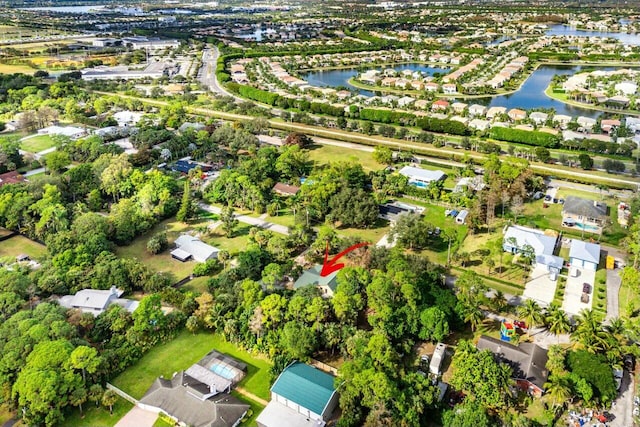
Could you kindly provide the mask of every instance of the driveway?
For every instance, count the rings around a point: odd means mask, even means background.
[[[156,420],[158,418],[158,414],[145,410],[135,406],[116,423],[114,427],[153,427]]]
[[[235,218],[239,221],[247,224],[256,226],[281,234],[288,235],[289,231],[288,227],[273,223],[265,221],[259,218],[252,217],[245,215],[241,215],[235,214]],[[216,214],[220,214],[222,210],[221,208],[203,203],[199,203],[199,207],[208,212]]]
[[[608,319],[619,317],[619,294],[621,283],[620,272],[619,268],[614,270],[607,270],[606,284],[607,288],[607,314],[605,320],[610,320]]]
[[[538,265],[532,270],[530,280],[526,283],[523,297],[534,300],[542,306],[548,306],[553,301],[556,289],[557,282],[550,279],[546,266]]]
[[[564,300],[562,308],[569,315],[578,315],[582,309],[591,309],[593,301],[593,294],[595,279],[595,271],[593,271],[582,269],[578,269],[577,277],[573,277],[569,274],[566,284]],[[589,294],[589,303],[582,303],[581,299],[584,283],[588,283],[591,287],[591,291]]]
[[[609,412],[613,414],[615,417],[609,424],[610,427],[629,427],[634,425],[633,418],[633,408],[634,382],[632,376],[625,368],[620,391],[617,399],[615,401],[615,406],[613,406]]]

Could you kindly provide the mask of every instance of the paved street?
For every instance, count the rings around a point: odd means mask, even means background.
[[[266,229],[273,231],[280,234],[288,235],[289,231],[288,227],[273,223],[265,221],[259,218],[256,218],[245,215],[236,215],[235,216],[238,221],[251,225],[257,226]],[[216,206],[208,205],[203,203],[199,203],[199,207],[208,212],[216,214],[221,214],[222,209]]]
[[[624,370],[624,375],[622,381],[621,390],[619,395],[615,402],[615,406],[611,408],[610,412],[615,416],[615,419],[609,423],[609,427],[630,427],[634,425],[633,418],[633,410],[634,382],[632,377],[628,371]]]
[[[212,49],[203,49],[202,66],[198,74],[198,80],[213,92],[225,96],[231,97],[240,102],[245,100],[232,94],[219,84],[216,77],[216,73],[217,61],[220,55],[220,53],[217,47],[213,47]]]

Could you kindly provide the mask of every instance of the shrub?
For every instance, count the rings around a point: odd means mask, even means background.
[[[160,232],[155,235],[148,241],[147,246],[147,251],[152,254],[157,254],[162,252],[168,248],[168,243],[167,236],[165,232]]]
[[[197,263],[193,270],[193,275],[197,277],[209,275],[212,275],[221,270],[222,266],[220,262],[216,259],[210,259],[203,263]]]

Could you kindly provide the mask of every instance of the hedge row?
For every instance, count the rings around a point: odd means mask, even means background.
[[[502,127],[492,127],[490,133],[490,137],[497,140],[524,144],[549,148],[554,148],[558,147],[558,140],[557,136],[546,132],[532,131]]]

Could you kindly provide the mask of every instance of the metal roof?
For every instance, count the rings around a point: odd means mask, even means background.
[[[337,271],[330,274],[324,277],[320,275],[322,268],[319,264],[303,272],[303,274],[298,278],[294,284],[294,290],[307,285],[323,286],[327,286],[331,289],[335,291],[337,284],[336,279]]]
[[[334,377],[313,367],[303,363],[295,362],[284,370],[272,387],[271,391],[319,415],[322,415],[333,394],[335,393],[334,381]]]
[[[600,245],[586,242],[575,239],[573,239],[570,246],[569,257],[578,259],[594,263],[599,265],[600,257]]]
[[[438,171],[427,170],[420,168],[408,166],[404,166],[399,172],[401,174],[411,179],[416,178],[426,181],[436,181],[441,180],[446,178],[446,174],[444,172],[437,170]]]

